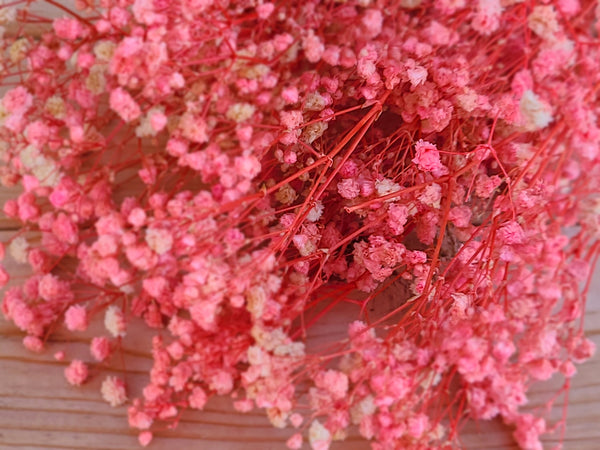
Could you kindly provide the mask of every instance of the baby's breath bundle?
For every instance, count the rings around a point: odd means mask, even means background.
[[[5,243],[14,263],[29,265],[31,276],[5,291],[2,312],[26,333],[24,345],[40,352],[49,334],[61,323],[74,334],[85,330],[93,316],[103,316],[107,333],[92,339],[90,361],[72,360],[64,375],[74,386],[87,382],[90,366],[109,361],[127,336],[128,324],[137,316],[151,328],[154,363],[142,396],[129,405],[129,424],[140,430],[140,443],[148,446],[154,421],[176,424],[183,409],[202,409],[211,395],[231,396],[238,411],[264,408],[274,426],[294,428],[287,446],[298,450],[306,438],[314,449],[326,449],[355,425],[376,450],[454,447],[465,420],[500,418],[515,429],[514,437],[523,449],[540,449],[540,435],[562,427],[523,409],[531,383],[562,375],[566,393],[576,365],[592,355],[594,345],[584,337],[582,319],[589,280],[600,249],[599,6],[592,0],[315,0],[266,2],[262,0],[139,0],[5,1],[0,13],[4,31],[1,47],[4,94],[0,104],[1,183],[22,186],[21,194],[4,204],[4,214],[20,222],[22,230]],[[324,348],[307,349],[304,339],[316,321],[336,321],[331,309],[344,302],[356,312],[345,339]],[[127,402],[125,381],[109,376],[102,385],[102,395],[113,407]],[[380,315],[369,314],[381,292],[394,285],[394,304]],[[35,12],[37,3],[53,5],[58,17],[51,20]],[[0,279],[5,286],[10,275],[2,268]]]

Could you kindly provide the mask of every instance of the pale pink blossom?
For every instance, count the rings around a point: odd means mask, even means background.
[[[112,376],[108,376],[103,382],[101,386],[101,394],[103,399],[113,407],[119,406],[125,403],[127,399],[125,385],[124,381],[119,378]]]
[[[74,359],[70,364],[65,370],[64,373],[65,377],[69,383],[75,386],[79,386],[83,384],[87,379],[89,374],[87,366],[80,360]]]
[[[204,390],[199,387],[194,387],[192,392],[188,399],[191,407],[195,409],[202,410],[207,402],[207,396]]]
[[[151,442],[153,438],[153,436],[152,432],[148,431],[142,431],[138,436],[138,441],[142,447],[147,447]]]
[[[108,330],[113,337],[122,337],[126,335],[126,331],[127,327],[126,320],[122,309],[115,305],[110,305],[106,310],[104,321],[105,328]]]
[[[44,344],[42,340],[39,338],[35,336],[27,336],[23,339],[23,343],[24,347],[33,352],[38,353],[42,352],[44,348]]]
[[[337,186],[338,193],[345,199],[352,199],[358,197],[360,193],[360,186],[356,180],[351,178],[347,178],[339,182]]]
[[[316,63],[320,60],[325,48],[319,37],[315,35],[311,29],[302,42],[302,46],[306,56],[307,60],[312,63]]]
[[[79,21],[75,19],[71,18],[59,18],[54,20],[53,27],[57,35],[58,36],[64,39],[73,41],[85,34],[85,29],[83,24]]]
[[[78,305],[71,305],[65,313],[65,324],[68,330],[73,331],[85,331],[88,326],[88,321],[87,312],[84,306]]]

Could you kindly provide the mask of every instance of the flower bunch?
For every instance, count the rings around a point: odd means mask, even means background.
[[[538,437],[547,431],[544,418],[523,410],[531,382],[563,374],[567,391],[576,364],[592,356],[593,344],[584,337],[582,319],[589,278],[600,249],[600,141],[598,87],[600,83],[600,10],[592,0],[521,1],[517,0],[375,0],[266,2],[261,0],[76,0],[72,6],[48,0],[65,16],[51,20],[32,13],[32,2],[10,2],[0,10],[6,33],[0,42],[5,93],[0,103],[1,183],[6,186],[22,185],[22,194],[4,204],[4,214],[20,222],[22,231],[5,244],[14,262],[28,265],[32,272],[22,285],[6,289],[1,311],[27,334],[24,345],[36,352],[59,322],[74,333],[85,330],[93,316],[103,315],[107,334],[92,339],[91,356],[98,362],[109,360],[136,316],[156,331],[152,341],[153,367],[142,397],[129,406],[129,425],[141,430],[140,443],[148,445],[154,420],[175,423],[185,408],[202,409],[211,395],[229,395],[240,412],[263,407],[275,427],[296,427],[287,447],[297,449],[307,437],[313,449],[326,449],[355,425],[375,449],[451,447],[464,420],[500,418],[515,427],[515,438],[524,449],[542,448]],[[306,349],[305,338],[315,320],[333,320],[327,312],[342,301],[357,308],[346,339],[326,348]],[[109,376],[102,386],[102,396],[114,406],[127,401],[123,381]],[[383,290],[397,285],[393,306],[377,317],[368,313]],[[88,364],[74,359],[64,374],[76,386],[88,378]],[[48,25],[38,36],[26,31],[34,22]],[[303,384],[308,383],[308,403],[299,400]],[[0,279],[5,286],[10,275],[2,268]]]

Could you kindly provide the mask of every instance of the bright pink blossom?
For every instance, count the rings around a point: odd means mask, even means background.
[[[71,305],[65,313],[65,324],[68,330],[73,331],[85,331],[88,326],[88,321],[87,312],[84,306],[78,305]]]
[[[128,92],[121,88],[115,88],[110,95],[110,107],[120,116],[123,121],[128,122],[134,121],[141,115],[141,111],[138,105]]]
[[[440,155],[435,145],[425,141],[421,140],[416,143],[415,147],[416,153],[415,157],[412,161],[416,164],[420,170],[431,172],[440,172],[444,167],[440,159]]]

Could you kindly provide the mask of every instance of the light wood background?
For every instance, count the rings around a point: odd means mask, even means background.
[[[148,370],[151,365],[149,335],[144,326],[131,328],[123,348],[123,361],[117,356],[110,365],[94,367],[90,381],[80,388],[69,386],[62,375],[67,362],[58,362],[52,357],[55,351],[65,349],[68,360],[77,357],[90,361],[88,346],[91,336],[103,334],[101,324],[95,323],[75,341],[59,330],[50,340],[43,354],[28,353],[21,344],[22,333],[0,316],[0,449],[84,449],[91,450],[118,449],[122,450],[138,448],[136,431],[127,427],[126,406],[112,408],[102,400],[99,392],[100,384],[107,374],[118,374],[127,380],[131,398],[140,395],[148,379]],[[290,429],[280,431],[272,427],[260,410],[245,414],[234,412],[227,399],[212,399],[203,412],[186,411],[177,429],[156,429],[150,449],[267,450],[285,449],[284,441],[294,432]],[[600,356],[579,367],[570,392],[565,450],[600,450]],[[463,447],[470,449],[516,449],[509,428],[497,421],[468,425],[463,431]],[[587,306],[586,329],[588,335],[600,349],[600,271],[598,271]],[[354,311],[342,310],[336,313],[337,322],[317,323],[312,329],[312,339],[315,343],[332,340],[344,335],[348,317]],[[538,385],[530,397],[530,408],[541,408],[563,381],[557,378]],[[371,447],[354,432],[345,442],[334,444],[333,449],[362,450]],[[13,235],[16,224],[0,218],[0,240],[4,241]],[[550,416],[556,420],[561,417],[564,397],[561,396]],[[39,1],[34,8],[46,15],[61,16]],[[19,277],[25,276],[24,269],[8,262],[7,267]],[[15,192],[0,189],[0,205]],[[546,439],[547,448],[553,447],[558,438],[554,434]],[[28,27],[27,32],[37,33],[39,26]]]

